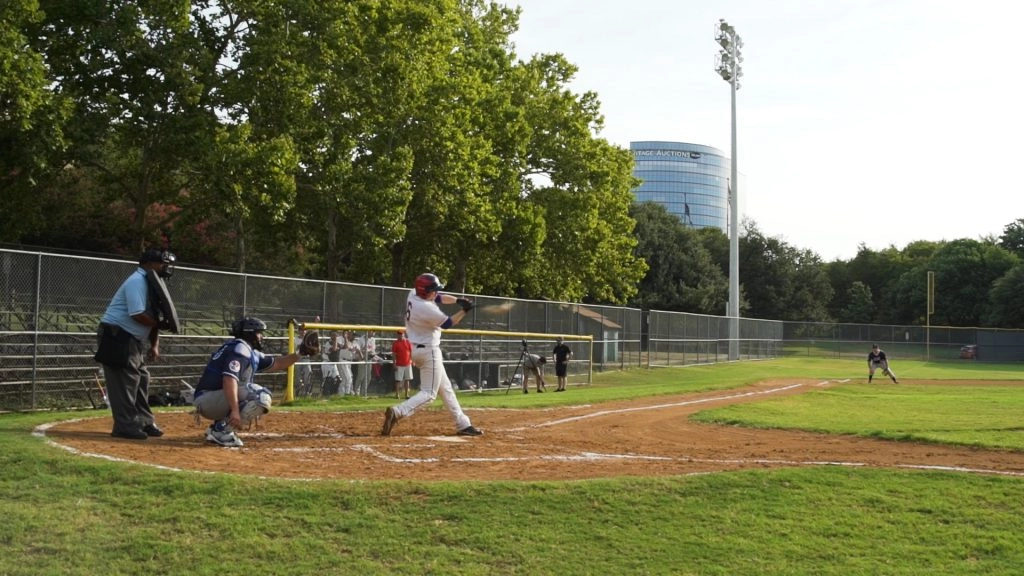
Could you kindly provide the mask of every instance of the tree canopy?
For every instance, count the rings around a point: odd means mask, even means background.
[[[721,315],[728,297],[729,239],[717,229],[692,230],[655,205],[634,203],[633,156],[600,136],[604,120],[597,94],[569,89],[578,69],[561,54],[517,55],[510,39],[519,26],[519,10],[483,0],[174,0],[158,3],[93,0],[12,0],[0,6],[0,195],[0,241],[135,256],[144,245],[168,242],[185,264],[401,286],[426,269],[440,274],[454,290],[502,296],[616,304]],[[739,233],[741,315],[778,320],[907,323],[923,322],[928,272],[935,272],[938,289],[934,323],[1015,327],[1024,323],[1014,297],[1023,287],[1024,219],[1014,220],[998,238],[918,242],[874,251],[861,245],[853,260],[824,263],[815,253],[764,233],[748,218]]]
[[[179,1],[156,4],[84,1],[72,3],[42,0],[10,6],[0,29],[0,64],[25,73],[4,75],[2,141],[7,149],[24,151],[23,156],[5,155],[2,185],[26,190],[5,217],[24,226],[5,226],[5,240],[45,244],[76,244],[78,248],[132,255],[143,246],[169,238],[184,262],[324,277],[329,279],[402,285],[426,269],[442,274],[454,289],[505,295],[622,303],[633,296],[646,267],[634,254],[631,155],[598,136],[603,122],[596,94],[568,90],[577,68],[555,53],[518,59],[509,39],[518,26],[519,11],[480,0]],[[53,209],[55,221],[73,218],[59,209],[61,196],[97,223],[89,230],[71,226],[51,231],[31,217]],[[68,102],[68,127],[66,148],[53,136],[28,149],[36,120],[50,120]],[[27,176],[48,167],[47,179]]]

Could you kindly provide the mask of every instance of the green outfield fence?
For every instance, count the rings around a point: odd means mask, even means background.
[[[98,386],[103,377],[93,359],[98,320],[116,289],[137,265],[130,261],[0,248],[0,410],[88,407],[102,402]],[[258,316],[269,324],[267,350],[273,354],[287,351],[287,320],[375,326],[400,326],[408,289],[206,270],[179,266],[167,283],[180,317],[181,334],[161,336],[161,360],[151,365],[153,394],[169,402],[184,386],[181,382],[194,383],[210,354],[226,337],[232,320],[244,316]],[[470,295],[478,304],[459,328],[515,333],[590,336],[594,345],[569,342],[579,366],[592,366],[595,371],[727,362],[730,331],[726,317],[603,306]],[[866,356],[870,343],[878,343],[894,358],[958,359],[963,346],[976,346],[977,360],[1024,361],[1024,331],[982,329],[785,322],[744,318],[739,320],[739,359],[746,360],[798,355],[840,358]],[[455,382],[474,372],[482,380],[482,351],[451,349],[447,365]],[[261,385],[283,391],[287,376],[274,373],[259,376]],[[519,348],[514,337],[496,349],[508,351],[503,363],[515,362]],[[552,341],[530,336],[531,351],[550,352]],[[384,377],[372,385],[369,393],[389,393],[391,384]],[[378,334],[378,350],[390,350],[391,335]]]

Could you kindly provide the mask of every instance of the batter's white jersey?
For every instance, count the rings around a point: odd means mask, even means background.
[[[441,326],[448,319],[448,315],[441,310],[435,301],[420,298],[413,289],[408,294],[405,315],[406,334],[409,341],[415,346],[420,345],[430,347],[437,347],[440,343],[442,330]],[[440,293],[435,297],[440,300]]]

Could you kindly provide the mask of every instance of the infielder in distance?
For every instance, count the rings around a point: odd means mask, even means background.
[[[271,394],[269,390],[252,382],[255,372],[268,372],[284,370],[296,363],[303,356],[312,356],[319,353],[319,348],[313,350],[304,342],[294,354],[273,357],[262,353],[262,342],[266,324],[258,318],[248,317],[236,321],[232,327],[233,338],[220,346],[212,355],[195,389],[194,405],[199,416],[215,421],[206,431],[206,441],[227,447],[240,447],[244,445],[235,432],[248,425],[255,419],[269,412],[271,404]]]
[[[876,369],[881,368],[884,374],[888,375],[894,383],[898,383],[896,376],[889,366],[886,354],[876,343],[868,355],[869,378],[868,381],[870,384]]]
[[[418,392],[404,402],[386,409],[382,431],[382,436],[388,436],[398,421],[433,402],[439,393],[454,421],[457,435],[479,436],[483,433],[473,426],[461,407],[444,366],[440,344],[442,330],[456,326],[474,306],[470,300],[438,292],[445,287],[435,274],[425,273],[416,278],[413,289],[408,294],[405,313],[406,335],[412,346],[412,362],[420,371],[421,384]],[[450,317],[439,308],[439,304],[457,304],[462,308]]]

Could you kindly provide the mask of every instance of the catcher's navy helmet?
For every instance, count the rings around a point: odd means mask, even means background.
[[[264,321],[254,317],[248,317],[235,321],[232,326],[232,336],[245,340],[257,350],[263,349],[257,334],[268,329]]]
[[[444,285],[438,277],[431,273],[424,273],[417,277],[414,284],[416,295],[422,298],[426,298],[428,293],[435,292],[444,288]]]

